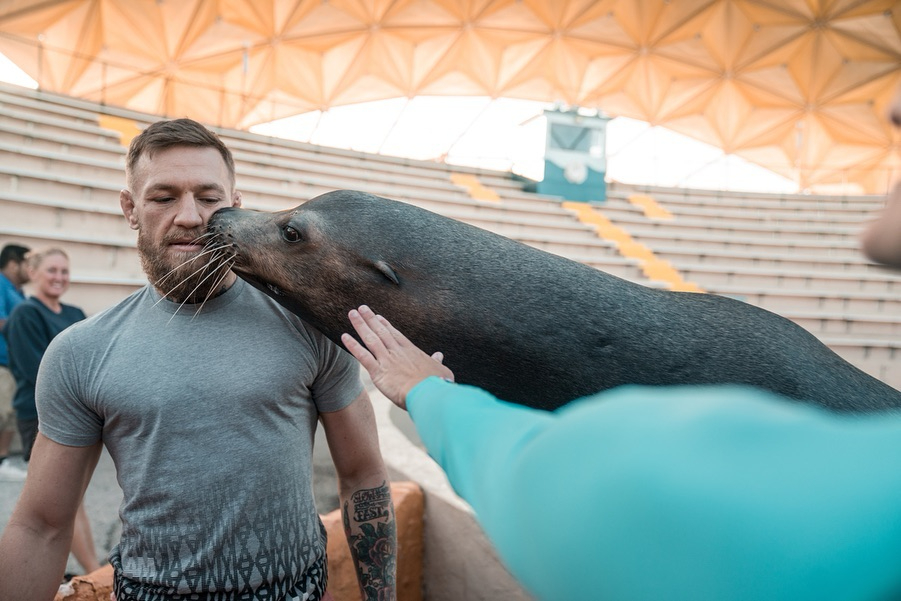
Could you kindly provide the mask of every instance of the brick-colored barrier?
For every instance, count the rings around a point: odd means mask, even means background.
[[[90,574],[75,577],[69,583],[62,585],[54,601],[110,601],[110,593],[112,592],[113,568],[108,564]]]
[[[422,601],[423,514],[424,510],[423,492],[414,482],[396,482],[391,484],[391,492],[395,507],[398,538],[398,571],[397,594],[398,601]],[[329,591],[336,601],[355,601],[361,598],[355,571],[345,536],[339,509],[321,517],[328,533]],[[54,601],[108,601],[112,587],[113,569],[108,565],[90,574],[77,577],[62,587]]]

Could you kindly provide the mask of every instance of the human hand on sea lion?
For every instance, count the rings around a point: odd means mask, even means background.
[[[341,339],[348,350],[368,372],[374,384],[389,400],[402,409],[406,410],[406,396],[415,385],[430,376],[438,376],[453,382],[454,374],[441,363],[443,357],[442,353],[437,352],[430,356],[416,346],[382,316],[375,314],[367,305],[362,305],[359,309],[351,310],[348,315],[351,323],[365,345],[361,344],[348,333],[342,334]]]

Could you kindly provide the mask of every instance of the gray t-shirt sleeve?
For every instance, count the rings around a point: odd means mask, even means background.
[[[362,392],[363,384],[360,378],[359,364],[350,354],[339,347],[317,331],[310,328],[312,337],[318,349],[320,358],[318,374],[312,388],[311,392],[318,411],[323,412],[332,412],[340,410],[351,404]]]
[[[72,329],[59,334],[50,344],[41,362],[36,383],[36,401],[39,423],[39,431],[45,436],[57,443],[69,446],[88,446],[102,440],[103,419],[87,405],[79,380],[79,364],[72,346]]]

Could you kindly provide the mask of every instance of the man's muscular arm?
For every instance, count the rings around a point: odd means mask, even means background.
[[[364,600],[392,601],[396,599],[397,540],[395,515],[385,467],[380,454],[375,420],[368,394],[364,391],[351,405],[339,411],[320,414],[339,480],[339,494],[345,532],[355,565]]]
[[[351,494],[349,499],[343,502],[342,513],[344,528],[356,566],[359,583],[365,600],[392,598],[396,593],[396,524],[393,505],[388,484],[384,481],[379,487],[358,490]]]
[[[0,600],[42,601],[53,598],[62,578],[71,544],[75,516],[100,455],[101,443],[86,447],[69,447],[58,444],[38,433],[25,486],[0,540]]]

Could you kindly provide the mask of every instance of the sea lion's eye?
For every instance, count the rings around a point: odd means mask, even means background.
[[[300,241],[301,239],[300,233],[294,228],[290,226],[285,226],[282,231],[282,235],[285,240],[292,243]]]

